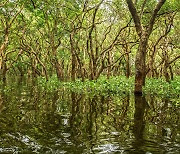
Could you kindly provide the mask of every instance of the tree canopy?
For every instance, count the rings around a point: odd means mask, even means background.
[[[42,75],[47,80],[55,74],[60,81],[75,80],[79,77],[83,81],[86,79],[94,80],[98,79],[100,75],[106,75],[108,79],[111,76],[123,75],[128,76],[135,75],[137,80],[137,74],[140,73],[144,79],[141,84],[142,86],[146,76],[158,78],[164,76],[167,82],[173,79],[173,75],[180,75],[180,64],[178,60],[180,58],[179,39],[179,16],[180,4],[179,0],[94,0],[5,0],[1,0],[0,7],[0,74],[5,81],[8,75],[19,76],[27,76],[35,78]],[[138,78],[136,84],[140,83]]]

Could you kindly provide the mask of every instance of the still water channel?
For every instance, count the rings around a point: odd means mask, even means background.
[[[136,97],[132,95],[126,96],[104,96],[98,95],[94,96],[82,94],[78,94],[67,91],[58,91],[53,93],[39,92],[38,88],[34,86],[25,86],[18,83],[18,87],[8,90],[4,93],[2,90],[0,93],[0,153],[65,153],[69,154],[94,153],[120,153],[131,154],[135,153],[140,154],[159,154],[170,153],[168,154],[180,153],[180,138],[179,107],[172,105],[172,101],[167,98],[159,98],[154,96]]]

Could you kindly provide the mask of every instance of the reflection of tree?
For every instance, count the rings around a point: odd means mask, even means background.
[[[71,140],[75,142],[73,143],[77,146],[83,144],[87,147],[93,151],[94,142],[96,141],[95,137],[97,132],[96,126],[98,125],[96,121],[97,115],[99,111],[97,109],[97,104],[96,102],[100,99],[96,96],[90,97],[84,97],[84,95],[77,94],[73,92],[71,94],[72,105],[71,106],[71,115],[69,119],[70,128],[71,136]]]
[[[179,127],[179,112],[178,108],[172,105],[170,99],[166,98],[162,99],[163,98],[152,98],[151,96],[151,100],[153,100],[153,103],[150,105],[152,106],[156,109],[153,110],[154,115],[149,115],[153,118],[151,118],[151,122],[155,125],[156,123],[157,129],[156,127],[157,131],[155,135],[159,137],[156,139],[160,142],[163,142],[163,140],[169,138],[172,143],[175,142],[176,142],[177,136],[177,127]]]
[[[135,107],[134,120],[134,124],[133,131],[135,139],[135,142],[133,146],[134,146],[134,149],[139,149],[143,144],[143,137],[145,126],[144,116],[146,105],[147,104],[146,100],[144,96],[141,96],[135,95]]]
[[[80,95],[80,96],[77,94],[73,92],[71,92],[71,102],[72,100],[71,105],[72,103],[71,108],[71,115],[69,119],[69,121],[71,132],[71,137],[75,139],[76,140],[78,135],[80,134],[79,130],[79,126],[81,125],[83,119],[81,119],[80,106],[81,99],[84,97]]]
[[[128,110],[129,105],[130,101],[130,95],[127,95],[123,100],[121,108],[120,116],[119,114],[118,119],[116,117],[116,121],[118,121],[118,124],[116,124],[120,127],[118,127],[120,131],[121,130],[125,131],[124,125],[125,126],[126,125],[126,121]]]
[[[90,148],[92,152],[93,150],[94,144],[93,144],[95,136],[96,138],[97,130],[97,126],[96,128],[97,124],[96,121],[98,112],[97,109],[97,102],[98,98],[99,97],[95,96],[91,99],[89,99],[90,107],[89,105],[90,109],[89,107],[88,123],[87,128],[88,137],[90,145]],[[95,129],[93,133],[93,128],[95,128]]]
[[[0,95],[0,113],[3,109],[3,100],[1,94]]]
[[[112,147],[126,149],[132,154],[136,149],[139,153],[150,150],[149,146],[153,145],[153,148],[159,148],[155,141],[159,141],[159,143],[165,143],[160,139],[167,139],[172,143],[168,143],[169,148],[172,144],[177,142],[178,126],[179,119],[178,117],[179,111],[174,107],[169,105],[169,100],[167,99],[162,100],[155,97],[151,100],[147,99],[148,103],[150,107],[147,113],[147,104],[145,98],[142,96],[135,96],[135,113],[133,113],[133,109],[134,102],[131,102],[130,95],[126,97],[112,96],[90,96],[74,93],[63,92],[59,91],[56,93],[47,94],[38,92],[38,89],[34,89],[30,92],[29,90],[28,96],[22,95],[23,90],[16,90],[15,96],[0,94],[0,104],[3,98],[3,109],[0,113],[0,139],[3,138],[3,147],[9,147],[9,145],[18,147],[22,147],[25,149],[30,148],[24,145],[23,138],[24,137],[30,138],[31,142],[37,143],[42,146],[42,148],[60,149],[71,153],[81,153],[90,151],[95,153],[107,148],[112,145]],[[133,133],[135,138],[133,144],[132,143],[132,122],[133,124]],[[166,131],[163,137],[161,131]],[[127,148],[132,145],[133,149],[127,149]],[[131,120],[134,115],[134,122]],[[39,151],[43,153],[45,153],[46,151]],[[146,128],[145,125],[145,119],[146,121]],[[1,103],[0,105],[0,111],[1,109]],[[8,136],[9,133],[12,136]]]
[[[122,132],[126,131],[126,132],[128,131],[126,126],[129,125],[130,125],[129,120],[129,115],[127,114],[131,114],[130,108],[129,104],[130,106],[130,95],[126,95],[128,96],[122,98],[118,97],[116,99],[118,100],[113,100],[113,98],[109,99],[108,101],[106,100],[108,105],[109,104],[111,104],[111,106],[109,105],[108,109],[109,111],[108,117],[109,115],[112,118],[111,125],[106,125],[107,128],[111,128],[109,127],[112,126],[116,129],[117,132],[121,132],[122,130]]]

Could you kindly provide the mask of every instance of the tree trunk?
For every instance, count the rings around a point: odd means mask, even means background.
[[[128,51],[128,47],[126,47],[126,53],[127,51],[126,58],[126,77],[129,78],[130,76],[130,72],[131,74],[130,69],[130,57]]]
[[[108,62],[107,75],[108,80],[109,79],[111,75],[112,67],[111,69],[112,62],[112,58],[111,51],[108,51]]]
[[[71,77],[72,81],[75,81],[76,75],[76,57],[74,53],[70,53],[72,54],[72,64],[71,68],[72,66],[71,71]]]
[[[145,113],[145,109],[147,104],[146,100],[144,96],[139,96],[135,95],[135,106],[134,121],[133,132],[135,139],[136,144],[142,144],[143,137],[145,126],[145,121],[144,117]]]
[[[137,94],[142,94],[142,87],[145,86],[145,82],[146,70],[146,57],[147,43],[148,37],[145,36],[145,33],[144,36],[142,36],[136,56],[135,63],[135,88],[134,93]]]
[[[60,63],[59,62],[57,56],[57,46],[56,48],[53,44],[52,46],[53,63],[56,70],[56,72],[58,79],[62,81],[63,79],[63,70]]]
[[[93,61],[91,57],[90,56],[89,69],[90,67],[90,73],[91,71],[89,78],[91,79],[89,80],[94,80],[95,76],[94,77],[94,72]]]
[[[6,80],[7,66],[5,60],[2,64],[2,75],[3,81],[5,84]]]
[[[134,3],[133,2],[132,0],[126,0],[128,7],[133,19],[135,25],[136,31],[140,39],[140,42],[138,50],[136,54],[135,67],[136,68],[135,73],[136,71],[135,78],[135,89],[134,93],[137,94],[142,94],[142,88],[145,84],[146,68],[145,64],[146,60],[146,55],[147,45],[149,37],[152,32],[156,17],[159,11],[165,2],[167,0],[159,0],[150,17],[149,24],[146,28],[142,25],[141,20],[142,13],[139,17],[139,15]],[[145,6],[146,2],[145,0],[142,8],[142,10]],[[143,12],[144,11],[140,12],[143,13]]]
[[[56,71],[56,76],[57,74],[58,79],[62,81],[63,79],[63,74],[61,66],[58,61],[56,57],[55,60],[55,62],[54,63]]]
[[[170,80],[169,74],[167,68],[168,70],[168,65],[166,61],[165,60],[164,69],[164,75],[167,83],[168,82],[169,84]]]
[[[173,70],[172,69],[171,65],[169,65],[170,77],[171,80],[175,79],[174,78]]]

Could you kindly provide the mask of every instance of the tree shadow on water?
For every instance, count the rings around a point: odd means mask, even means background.
[[[143,150],[144,142],[145,142],[144,138],[145,124],[145,117],[144,119],[145,114],[145,110],[148,106],[145,96],[135,95],[135,104],[134,121],[133,130],[134,140],[132,144],[132,148],[131,151],[128,152],[133,153],[138,153],[138,154],[142,153],[146,153],[147,152]]]

